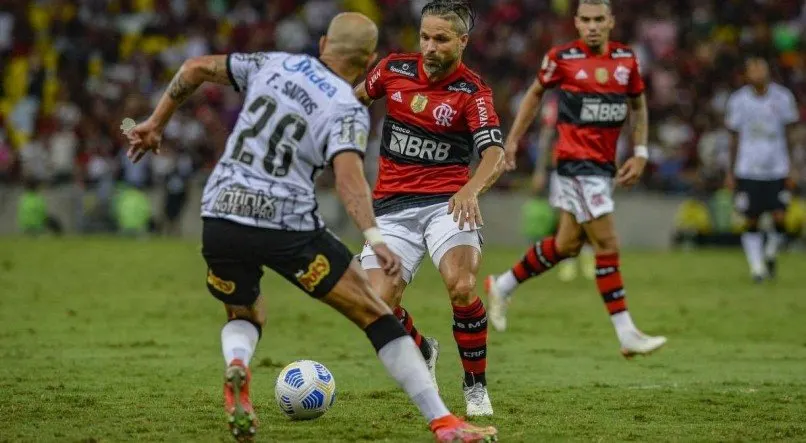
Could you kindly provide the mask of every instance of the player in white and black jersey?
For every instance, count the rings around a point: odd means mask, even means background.
[[[726,178],[726,187],[735,190],[735,208],[747,217],[746,230],[742,235],[742,243],[753,279],[758,282],[774,276],[777,252],[785,238],[785,213],[790,200],[789,182],[794,183],[795,168],[791,164],[791,151],[793,144],[788,142],[788,129],[800,118],[793,94],[785,87],[771,81],[768,64],[763,58],[752,57],[746,61],[747,85],[734,92],[729,98],[726,114],[726,126],[732,132],[731,165]],[[769,212],[773,216],[775,231],[768,234],[766,244],[758,226],[760,215]]]
[[[327,164],[334,168],[337,191],[347,210],[381,261],[383,270],[392,277],[400,274],[400,260],[387,246],[375,222],[362,164],[369,124],[367,109],[353,96],[352,85],[376,59],[377,28],[365,15],[347,12],[334,18],[325,37],[320,40],[320,58],[286,53],[260,53],[205,56],[187,60],[172,81],[150,118],[126,133],[131,145],[129,155],[135,162],[147,152],[158,150],[162,131],[177,107],[204,82],[228,84],[245,93],[245,103],[225,151],[205,187],[202,208],[203,223],[202,252],[208,265],[206,283],[210,292],[225,304],[229,321],[221,332],[223,352],[227,366],[224,385],[225,405],[232,434],[241,441],[253,438],[257,423],[249,395],[250,372],[248,367],[265,323],[264,303],[259,288],[263,265],[273,270],[310,295],[334,307],[366,332],[384,366],[416,403],[439,441],[487,441],[496,435],[496,429],[473,427],[449,413],[439,396],[417,347],[385,303],[370,288],[367,277],[349,250],[325,227],[317,211],[313,180]]]

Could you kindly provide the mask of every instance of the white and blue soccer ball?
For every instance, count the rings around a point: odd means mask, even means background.
[[[276,401],[281,410],[293,420],[308,420],[320,417],[334,404],[336,396],[336,386],[334,378],[330,371],[323,364],[310,360],[299,360],[288,364],[280,373],[275,384],[275,395]]]

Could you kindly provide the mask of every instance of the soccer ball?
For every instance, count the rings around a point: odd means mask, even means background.
[[[293,420],[308,420],[320,417],[334,404],[336,396],[336,387],[334,378],[330,371],[323,365],[317,362],[309,360],[299,360],[288,364],[280,373],[275,384],[275,395],[276,401],[281,410]]]

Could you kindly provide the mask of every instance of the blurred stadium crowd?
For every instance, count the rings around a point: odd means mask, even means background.
[[[119,124],[124,117],[144,118],[184,59],[201,54],[269,50],[314,52],[330,18],[341,10],[358,10],[373,18],[381,27],[380,53],[417,50],[419,11],[425,0],[0,0],[0,186],[24,183],[49,186],[71,184],[77,188],[85,230],[103,230],[123,186],[128,190],[161,189],[167,196],[164,213],[155,218],[170,220],[181,211],[187,187],[212,166],[238,113],[241,99],[232,89],[207,86],[187,103],[165,133],[166,154],[134,165],[124,159]],[[806,117],[806,6],[802,0],[679,0],[673,3],[644,0],[614,0],[617,28],[612,38],[631,44],[638,53],[647,86],[651,124],[651,164],[642,186],[646,190],[692,196],[689,212],[682,210],[681,222],[700,229],[731,230],[734,225],[729,196],[720,189],[728,158],[728,134],[722,123],[728,93],[742,84],[742,61],[746,54],[762,54],[771,62],[775,79],[793,90]],[[573,23],[575,0],[475,0],[478,17],[465,58],[467,64],[482,74],[495,92],[496,106],[506,128],[511,122],[524,89],[529,86],[548,47],[577,38]],[[499,188],[522,187],[540,150],[537,124],[528,140],[523,142],[519,173],[502,177]],[[797,130],[796,160],[801,171],[801,190],[806,179],[806,123],[804,118]],[[550,122],[555,103],[546,100],[542,122]],[[373,107],[374,122],[383,118],[382,107]],[[625,137],[620,155],[630,155]]]

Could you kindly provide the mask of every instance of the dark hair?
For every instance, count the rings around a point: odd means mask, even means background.
[[[432,0],[423,7],[421,11],[421,16],[431,15],[444,16],[442,15],[456,14],[464,24],[468,31],[472,30],[475,24],[476,17],[476,13],[470,2],[463,0]]]
[[[594,5],[604,5],[611,9],[612,9],[611,0],[579,0],[579,5],[587,4]]]

